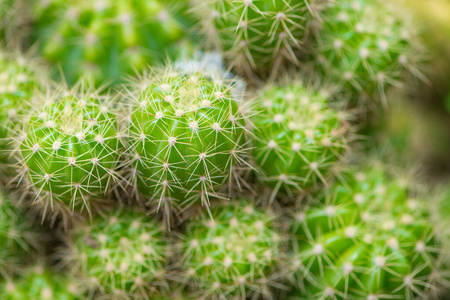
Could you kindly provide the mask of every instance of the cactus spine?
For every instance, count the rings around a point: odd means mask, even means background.
[[[128,129],[129,141],[129,179],[138,195],[148,199],[153,206],[161,207],[167,213],[180,209],[184,210],[196,203],[200,203],[208,208],[210,197],[220,196],[219,191],[234,174],[245,146],[244,136],[245,130],[245,121],[240,109],[239,102],[232,93],[233,85],[225,80],[198,71],[191,74],[180,73],[168,67],[165,71],[157,71],[153,74],[146,75],[130,90],[127,102],[131,104],[128,114],[130,118]]]
[[[256,112],[252,118],[254,128],[253,156],[262,181],[275,189],[274,196],[279,190],[291,193],[313,186],[319,183],[325,183],[337,169],[341,154],[348,148],[349,131],[346,113],[338,107],[334,108],[332,104],[328,102],[327,94],[305,86],[301,81],[297,80],[282,86],[267,86],[256,98],[254,108]]]
[[[375,164],[364,169],[349,179],[348,185],[337,184],[324,193],[324,202],[296,213],[292,221],[292,227],[294,234],[294,246],[290,264],[294,274],[296,291],[291,298],[312,297],[323,299],[367,299],[372,300],[393,297],[400,299],[422,299],[438,291],[438,287],[445,279],[441,268],[443,249],[439,242],[437,232],[429,220],[430,215],[425,202],[408,185],[409,181],[402,177],[391,176],[382,164]]]
[[[186,233],[181,237],[178,248],[183,272],[179,277],[187,282],[201,298],[216,299],[244,299],[248,296],[269,298],[273,295],[271,290],[275,282],[277,267],[277,262],[279,258],[281,237],[276,228],[273,214],[259,210],[246,200],[238,200],[232,204],[214,207],[211,212],[214,217],[214,221],[204,214],[199,220],[192,220],[186,224]]]

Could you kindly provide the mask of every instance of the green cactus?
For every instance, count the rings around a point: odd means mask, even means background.
[[[15,206],[11,200],[0,191],[0,278],[7,273],[14,272],[14,267],[21,262],[25,253],[30,251],[39,247],[39,236],[38,231],[33,229],[31,222],[27,218],[26,213],[20,208]]]
[[[316,14],[316,1],[294,0],[275,1],[271,0],[214,0],[210,1],[194,0],[192,11],[199,21],[199,26],[211,46],[223,50],[225,57],[238,72],[250,75],[255,71],[265,75],[270,72],[274,75],[286,61],[298,63],[296,52],[301,49],[314,15]]]
[[[0,294],[3,300],[21,300],[28,299],[51,300],[77,300],[86,299],[82,296],[83,292],[82,289],[79,285],[76,280],[55,272],[47,267],[39,264],[37,264],[24,270],[20,277],[8,280],[0,284]]]
[[[425,299],[428,294],[437,292],[439,283],[445,281],[441,266],[443,249],[439,242],[436,229],[429,220],[430,213],[426,203],[417,190],[408,188],[412,181],[404,176],[392,176],[382,164],[378,163],[365,168],[350,178],[347,185],[337,184],[325,192],[320,204],[295,213],[292,222],[292,229],[294,234],[293,247],[290,263],[295,290],[292,294],[292,299],[304,299],[310,297],[317,299],[385,299],[393,297],[397,299]]]
[[[269,211],[259,211],[251,202],[244,200],[236,200],[236,202],[226,205],[214,207],[211,212],[214,217],[213,221],[205,214],[198,220],[192,220],[186,224],[185,234],[181,237],[178,243],[178,248],[182,273],[179,275],[180,279],[189,284],[195,293],[202,299],[245,299],[247,296],[254,300],[259,296],[269,299],[272,295],[272,288],[276,286],[277,265],[280,255],[280,247],[281,237],[277,231],[274,214]]]
[[[303,85],[301,81],[293,81],[283,86],[267,86],[256,98],[254,108],[256,112],[252,118],[255,129],[254,133],[253,154],[258,172],[259,179],[274,189],[273,197],[280,190],[290,193],[313,186],[321,182],[326,183],[332,174],[336,171],[341,155],[348,146],[349,126],[346,113],[338,107],[334,108],[328,101],[327,93],[316,91]]]
[[[221,197],[219,191],[236,171],[245,147],[245,120],[241,112],[240,103],[234,96],[232,84],[221,78],[211,77],[204,72],[180,73],[169,67],[165,70],[146,75],[128,92],[130,96],[125,101],[131,104],[127,113],[130,119],[128,128],[130,157],[128,164],[129,179],[137,196],[150,200],[150,204],[162,209],[168,216],[170,212],[185,209],[198,202],[208,208],[210,196]]]
[[[81,75],[100,84],[107,80],[120,81],[125,75],[140,71],[149,64],[154,65],[162,62],[168,56],[175,57],[187,48],[184,40],[189,22],[182,15],[182,9],[185,5],[184,1],[136,0],[103,0],[99,1],[81,0],[62,1],[58,0],[41,0],[34,3],[33,12],[36,25],[35,38],[42,44],[41,49],[43,56],[53,63],[60,64],[66,79],[72,85]]]
[[[121,208],[103,214],[94,219],[92,223],[79,226],[73,231],[68,241],[68,246],[63,252],[64,259],[86,286],[103,293],[109,300],[108,296],[119,299],[148,299],[151,294],[167,288],[165,266],[169,251],[162,228],[158,222],[147,217],[144,212],[127,208]]]
[[[120,141],[114,105],[108,97],[102,98],[96,91],[89,89],[80,83],[71,90],[62,89],[37,96],[40,104],[29,112],[29,121],[14,135],[19,144],[17,153],[19,170],[17,177],[24,187],[28,187],[33,195],[35,202],[46,212],[49,208],[56,213],[61,213],[63,217],[75,211],[80,212],[86,210],[91,214],[91,206],[100,201],[114,186],[117,175],[116,169],[122,146]]]
[[[317,40],[312,50],[314,62],[318,65],[318,72],[329,78],[341,87],[343,93],[352,97],[354,101],[370,99],[380,100],[386,105],[385,91],[390,87],[401,85],[405,79],[405,74],[410,73],[425,80],[420,71],[420,63],[424,58],[424,51],[417,33],[417,26],[407,18],[408,14],[404,14],[404,8],[396,6],[387,1],[357,0],[345,0],[341,1],[331,2],[330,7],[323,12],[323,22],[321,30],[317,33]]]

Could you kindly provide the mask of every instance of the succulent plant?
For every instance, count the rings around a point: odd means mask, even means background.
[[[101,215],[93,219],[92,223],[77,226],[68,239],[68,247],[62,250],[63,258],[85,285],[100,292],[107,299],[152,299],[151,295],[159,290],[167,289],[165,266],[169,250],[167,246],[162,227],[158,222],[147,217],[144,212],[124,207]]]
[[[95,80],[96,84],[101,84],[106,80],[120,81],[126,75],[142,69],[148,65],[160,64],[168,55],[174,57],[188,48],[183,40],[186,35],[188,20],[184,18],[182,9],[185,5],[184,1],[136,0],[103,0],[99,1],[81,0],[62,1],[58,0],[42,0],[36,2],[33,7],[33,12],[36,26],[35,37],[40,43],[43,56],[53,63],[60,64],[68,83],[73,83],[83,76]]]
[[[233,85],[226,80],[209,75],[205,72],[186,73],[176,71],[169,67],[163,71],[156,70],[152,73],[145,75],[129,91],[125,102],[131,104],[127,113],[129,117],[128,133],[129,145],[128,178],[137,196],[150,200],[152,207],[162,208],[167,215],[174,211],[184,210],[196,203],[200,203],[208,208],[210,197],[222,197],[219,191],[230,179],[236,171],[245,147],[245,119],[241,112],[240,104],[233,92]]]
[[[330,7],[324,10],[322,16],[323,20],[322,27],[318,32],[316,41],[312,51],[314,60],[318,67],[318,72],[335,82],[337,86],[341,87],[343,93],[350,95],[356,101],[371,99],[380,100],[386,105],[385,91],[390,87],[401,85],[405,80],[405,74],[410,73],[426,81],[421,72],[421,62],[424,58],[424,51],[417,34],[417,24],[408,19],[403,7],[397,6],[390,2],[375,0],[344,0],[330,3]]]
[[[91,206],[98,202],[114,187],[117,176],[117,167],[120,153],[122,149],[114,105],[107,97],[102,97],[94,90],[87,88],[81,82],[70,91],[63,88],[39,95],[37,101],[38,105],[32,108],[27,113],[29,121],[15,133],[15,139],[19,143],[17,151],[19,173],[17,177],[22,186],[29,189],[38,205],[45,212],[49,209],[57,213],[62,213],[63,217],[75,211],[80,213],[86,210],[91,214]]]
[[[4,275],[12,271],[12,268],[16,267],[18,263],[22,262],[24,254],[39,247],[39,237],[38,230],[34,229],[29,219],[28,219],[25,211],[15,205],[11,199],[2,192],[0,192],[0,279]]]
[[[441,266],[444,252],[436,229],[430,221],[429,205],[418,191],[410,186],[411,180],[404,176],[394,176],[382,163],[376,163],[357,172],[350,178],[347,185],[336,184],[319,199],[321,203],[295,213],[292,220],[293,240],[293,249],[290,262],[295,290],[292,294],[292,299],[313,297],[317,299],[387,299],[393,297],[397,299],[424,299],[432,293],[436,293],[440,283],[445,282],[445,275]]]
[[[199,220],[191,220],[186,223],[185,233],[181,236],[178,245],[181,268],[182,272],[179,276],[182,281],[186,282],[201,299],[244,299],[248,297],[255,299],[259,296],[265,298],[272,298],[272,288],[276,287],[277,273],[277,265],[280,255],[280,248],[281,236],[277,231],[274,214],[269,211],[262,211],[258,209],[250,202],[246,200],[237,200],[227,205],[216,206],[210,210],[215,219],[212,220],[204,213]]]
[[[19,277],[5,281],[0,284],[0,293],[3,300],[18,300],[29,299],[52,300],[56,299],[61,300],[79,300],[84,299],[82,288],[78,285],[76,280],[55,272],[47,267],[37,263],[36,265],[26,268]]]
[[[317,12],[316,1],[294,0],[275,1],[271,0],[214,0],[210,1],[194,0],[192,11],[199,21],[200,30],[205,35],[211,46],[223,50],[225,57],[239,73],[251,74],[255,71],[265,75],[269,73],[276,74],[285,62],[299,63],[296,53],[301,48],[309,29],[310,24]]]
[[[255,100],[254,109],[256,113],[251,117],[254,128],[253,154],[260,180],[274,188],[274,195],[279,191],[286,191],[290,193],[313,186],[319,183],[326,183],[332,174],[337,172],[337,167],[344,151],[348,148],[349,131],[350,132],[347,114],[336,105],[329,102],[327,92],[317,91],[311,87],[307,87],[298,79],[281,86],[268,86],[258,94]]]

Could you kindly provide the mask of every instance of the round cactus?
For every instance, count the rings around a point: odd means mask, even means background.
[[[162,228],[159,223],[146,217],[144,212],[125,208],[121,208],[104,214],[93,220],[91,224],[78,226],[72,233],[68,242],[68,246],[63,252],[63,257],[67,263],[86,285],[104,294],[107,299],[115,298],[120,299],[148,299],[153,292],[167,288],[165,280],[165,267],[168,251]]]
[[[178,246],[182,273],[179,277],[191,286],[194,292],[202,298],[215,299],[244,299],[248,296],[270,298],[272,294],[272,287],[276,286],[277,264],[279,257],[280,236],[277,232],[273,214],[268,211],[264,212],[257,209],[249,202],[245,200],[238,200],[234,203],[226,206],[219,206],[212,209],[214,221],[204,214],[200,220],[192,220],[186,224],[186,232],[180,239]]]
[[[42,103],[29,112],[29,121],[16,134],[16,140],[21,144],[18,146],[19,170],[25,174],[18,175],[20,182],[29,187],[39,205],[45,211],[50,207],[53,211],[62,213],[75,211],[82,212],[85,208],[90,212],[90,206],[103,197],[114,185],[116,177],[116,168],[121,149],[122,149],[117,128],[117,122],[112,103],[80,84],[72,90],[51,91],[47,94],[39,95],[37,102]]]
[[[323,26],[317,35],[317,39],[313,52],[313,58],[318,66],[318,71],[342,88],[342,92],[348,94],[356,101],[368,99],[380,100],[386,102],[385,92],[388,87],[400,85],[408,72],[424,79],[420,71],[420,62],[423,58],[423,49],[415,31],[416,26],[401,12],[402,8],[397,7],[386,1],[358,0],[345,0],[341,1],[331,2],[331,6],[323,12]]]
[[[53,271],[42,265],[35,265],[24,270],[20,277],[10,280],[8,280],[0,284],[0,293],[3,300],[18,300],[29,299],[52,300],[56,299],[60,300],[79,300],[84,299],[82,296],[82,288],[77,284],[76,280],[67,277],[61,274],[56,273]]]
[[[408,180],[400,176],[391,176],[381,164],[377,164],[353,175],[347,185],[338,184],[325,192],[321,204],[302,210],[294,215],[292,227],[294,234],[293,251],[290,263],[296,290],[292,295],[292,299],[313,297],[317,299],[384,299],[392,297],[396,299],[425,299],[427,294],[437,292],[440,280],[444,281],[441,265],[443,249],[439,242],[436,231],[429,219],[430,215],[426,203],[419,199],[420,195],[408,187]]]
[[[38,248],[39,235],[37,234],[37,230],[33,230],[30,221],[28,220],[24,211],[14,205],[10,199],[1,192],[0,193],[0,278],[6,273],[12,271],[16,264],[21,262],[22,257],[26,251],[29,251],[34,248]]]
[[[177,56],[178,52],[187,48],[179,46],[186,34],[187,28],[186,20],[179,11],[186,4],[182,1],[138,0],[103,0],[99,1],[81,0],[62,1],[58,0],[42,0],[35,3],[33,10],[36,27],[35,38],[40,41],[43,55],[49,60],[54,63],[60,64],[68,82],[72,83],[82,76],[95,80],[97,84],[102,83],[106,80],[120,80],[124,76],[137,70],[141,70],[148,65],[162,62],[166,56]]]
[[[313,17],[316,13],[315,1],[293,0],[278,1],[268,0],[260,0],[256,1],[250,0],[215,0],[209,1],[193,0],[193,11],[200,23],[200,27],[212,46],[223,50],[225,57],[238,72],[250,74],[254,71],[267,75],[270,69],[275,75],[285,61],[298,63],[295,52],[301,48]]]
[[[198,202],[208,208],[210,196],[219,196],[218,192],[235,172],[244,146],[245,122],[238,102],[232,93],[233,85],[223,80],[208,76],[201,72],[186,74],[169,69],[144,76],[129,93],[130,95],[126,101],[131,104],[128,134],[130,147],[129,172],[129,179],[138,195],[151,200],[149,204],[157,204],[159,210],[160,206],[168,215],[172,210],[185,209]]]
[[[310,187],[320,182],[326,183],[328,178],[335,171],[342,154],[347,147],[348,129],[349,124],[346,120],[346,114],[338,108],[333,108],[328,101],[326,93],[318,92],[306,87],[299,80],[282,86],[267,86],[257,97],[255,103],[256,114],[251,118],[255,129],[254,134],[253,153],[260,180],[274,188],[274,196],[279,190],[290,192]]]

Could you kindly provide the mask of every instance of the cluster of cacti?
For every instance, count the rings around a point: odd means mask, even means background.
[[[449,204],[448,183],[434,185],[428,163],[438,143],[445,145],[445,121],[403,108],[403,102],[419,95],[413,76],[431,84],[424,75],[428,46],[420,41],[420,21],[399,4],[378,0],[129,0],[58,0],[20,1],[0,0],[0,173],[5,186],[0,186],[0,299],[78,300],[85,299],[215,299],[220,300],[349,299],[436,299],[450,289],[450,238],[447,218]],[[443,146],[440,170],[445,170],[447,147]],[[422,178],[413,164],[430,173]],[[16,19],[19,15],[23,30],[19,35]],[[429,126],[427,119],[432,117],[437,126]],[[382,104],[392,102],[389,112]],[[25,55],[17,49],[29,49]]]
[[[322,14],[323,21],[319,30],[313,47],[312,56],[318,70],[339,87],[343,93],[358,101],[365,98],[376,99],[386,102],[385,92],[389,87],[401,85],[404,80],[405,73],[409,72],[423,79],[419,66],[424,55],[421,43],[417,36],[417,29],[404,11],[404,7],[378,0],[344,0],[330,3],[330,7],[324,10]]]
[[[99,1],[81,0],[62,1],[58,0],[41,0],[32,2],[35,27],[35,37],[40,45],[43,56],[53,63],[60,65],[68,82],[73,83],[80,77],[88,78],[100,84],[107,80],[120,80],[124,75],[143,70],[145,66],[161,63],[167,56],[175,57],[182,52],[187,51],[189,42],[185,41],[187,20],[178,11],[187,4],[183,1],[137,0],[130,1],[124,0],[103,0]]]
[[[440,273],[444,248],[440,246],[436,230],[430,221],[430,212],[427,206],[427,195],[422,195],[409,185],[408,178],[404,176],[389,176],[385,166],[381,164],[375,164],[364,168],[350,177],[347,184],[337,184],[325,191],[319,200],[320,204],[302,209],[292,214],[293,251],[290,257],[290,264],[297,290],[291,295],[301,297],[307,296],[318,299],[381,299],[387,296],[402,299],[423,299],[431,293],[437,293],[436,283],[443,279],[444,275]]]

